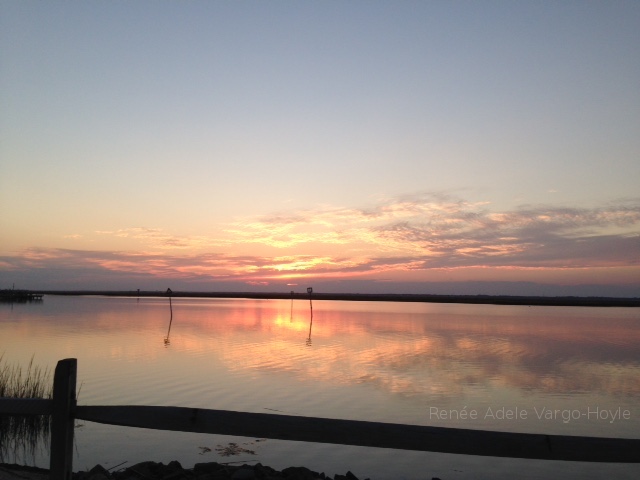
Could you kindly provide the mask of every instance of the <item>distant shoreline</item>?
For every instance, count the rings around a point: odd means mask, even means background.
[[[174,298],[228,298],[267,299],[324,300],[355,301],[411,302],[424,303],[490,304],[497,305],[565,306],[598,307],[640,307],[640,298],[584,297],[564,296],[552,297],[530,296],[486,295],[442,295],[420,294],[366,294],[318,293],[314,292],[310,295],[306,293],[258,292],[204,292],[172,291],[170,295]],[[142,298],[147,297],[168,297],[165,291],[130,291],[66,290],[33,290],[34,294],[69,296],[110,296]]]

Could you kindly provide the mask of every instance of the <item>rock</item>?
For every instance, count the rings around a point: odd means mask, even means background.
[[[95,466],[90,470],[89,469],[89,474],[96,474],[100,473],[105,475],[108,476],[110,475],[108,470],[103,467],[103,466],[99,464]]]
[[[124,471],[130,475],[133,474],[143,478],[155,478],[157,469],[157,463],[150,461],[146,461],[133,465]]]
[[[235,471],[231,476],[231,480],[250,480],[254,479],[256,475],[254,470],[250,467],[244,466]]]
[[[87,478],[87,480],[110,480],[111,477],[102,473],[96,473],[94,474],[90,474]]]
[[[230,478],[230,476],[229,472],[222,470],[219,471],[214,473],[200,475],[196,476],[196,480],[226,480]]]
[[[179,471],[174,471],[173,473],[165,474],[162,476],[162,480],[186,480],[192,478],[192,476],[189,471],[181,470]]]
[[[73,476],[77,480],[111,480],[111,476],[108,470],[98,464],[88,471],[83,472],[79,472]]]
[[[91,469],[88,474],[85,478],[88,480],[110,480],[111,476],[108,470],[107,470],[99,464]]]
[[[184,470],[180,463],[176,461],[172,461],[167,465],[159,464],[158,475],[164,480],[178,480],[190,478],[193,474],[189,470]]]
[[[349,471],[344,475],[334,475],[334,480],[360,480],[350,471]]]
[[[193,468],[193,472],[198,475],[209,473],[213,473],[224,468],[224,466],[218,463],[214,462],[210,462],[206,463],[199,463],[195,464]]]
[[[272,480],[281,479],[282,477],[281,473],[272,468],[268,466],[264,466],[260,463],[257,463],[253,468],[257,478],[261,480]]]
[[[305,467],[289,467],[282,470],[282,474],[286,479],[293,480],[315,480],[320,478],[320,475],[316,472],[314,472]]]

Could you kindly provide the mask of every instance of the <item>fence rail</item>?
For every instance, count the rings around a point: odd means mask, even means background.
[[[75,419],[115,425],[164,430],[266,438],[285,440],[472,455],[517,458],[592,462],[640,463],[640,439],[603,438],[488,431],[295,416],[175,407],[147,406],[75,406],[76,358],[59,361],[55,371],[53,400],[23,399],[0,399],[0,414],[25,415],[52,415],[50,480],[70,480],[72,471],[73,425]]]

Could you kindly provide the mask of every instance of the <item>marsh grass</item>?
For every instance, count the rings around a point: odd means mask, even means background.
[[[28,462],[30,458],[34,461],[39,448],[43,447],[48,443],[50,428],[50,415],[11,416],[0,414],[0,462],[11,461],[15,463]],[[25,369],[19,365],[9,363],[4,359],[4,355],[0,353],[0,397],[21,398],[32,398],[51,399],[53,388],[50,369],[35,365],[33,356]]]

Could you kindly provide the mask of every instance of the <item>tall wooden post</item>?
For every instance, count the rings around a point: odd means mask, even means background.
[[[50,480],[72,480],[72,462],[76,399],[77,359],[65,359],[59,361],[55,369],[53,393],[53,407],[51,431],[50,470]]]
[[[310,304],[310,308],[312,311],[312,298],[311,296],[313,291],[312,287],[308,287],[307,290],[308,295],[309,294]]]

